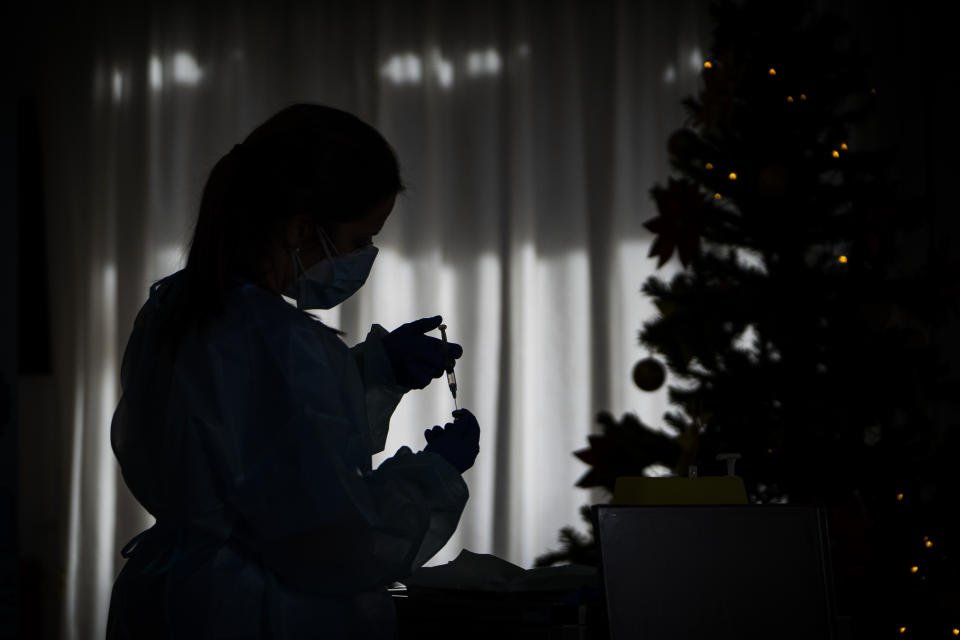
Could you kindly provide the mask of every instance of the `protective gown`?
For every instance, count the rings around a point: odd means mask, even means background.
[[[178,290],[182,271],[154,284],[137,318],[121,367],[122,396],[112,422],[112,444],[129,489],[158,522],[124,548],[128,559],[113,588],[107,638],[391,638],[396,633],[394,607],[384,587],[408,575],[435,554],[453,534],[469,495],[457,470],[439,455],[402,448],[373,471],[370,455],[383,450],[390,416],[406,389],[397,385],[381,341],[388,332],[375,324],[364,342],[349,349],[336,334],[268,291],[238,278],[222,314],[203,330],[188,333],[174,361],[156,344],[156,327]]]

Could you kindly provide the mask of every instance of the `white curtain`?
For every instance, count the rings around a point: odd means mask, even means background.
[[[670,171],[665,139],[686,118],[679,100],[696,89],[710,20],[703,0],[504,2],[202,3],[182,6],[117,2],[60,17],[51,26],[41,94],[53,282],[57,397],[68,438],[60,444],[69,479],[63,637],[102,638],[112,581],[122,565],[119,546],[151,522],[124,486],[109,444],[109,422],[118,398],[118,371],[123,348],[150,283],[180,267],[207,173],[218,157],[270,115],[291,102],[324,102],[356,113],[379,128],[397,149],[409,187],[376,242],[382,250],[366,288],[340,308],[321,316],[357,341],[373,321],[388,327],[439,312],[466,353],[457,368],[461,404],[476,413],[482,428],[480,457],[465,477],[472,493],[458,533],[432,563],[446,562],[463,548],[497,555],[524,567],[556,544],[560,526],[581,525],[577,511],[592,496],[572,486],[585,469],[570,453],[584,446],[598,410],[633,411],[655,424],[666,407],[663,393],[645,394],[631,384],[630,369],[644,355],[636,334],[652,310],[638,289],[654,269],[642,223],[655,213],[648,189]],[[393,420],[386,454],[406,443],[419,450],[424,428],[447,421],[454,404],[442,380],[405,398]]]

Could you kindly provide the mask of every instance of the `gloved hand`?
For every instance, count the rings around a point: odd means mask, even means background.
[[[429,318],[425,318],[402,325],[384,337],[382,344],[391,362],[395,376],[399,384],[410,388],[423,389],[434,379],[443,375],[445,370],[453,366],[455,360],[463,355],[463,349],[459,344],[448,342],[447,351],[448,360],[444,360],[443,340],[422,334],[437,328],[442,322],[441,315]]]
[[[423,451],[439,454],[443,457],[462,473],[472,467],[479,451],[479,442],[480,430],[478,422],[471,412],[465,409],[460,409],[453,412],[455,418],[453,423],[447,423],[443,428],[436,426],[423,432],[428,444]]]

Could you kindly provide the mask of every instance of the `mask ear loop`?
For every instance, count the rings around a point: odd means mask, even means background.
[[[300,259],[300,247],[296,247],[291,250],[291,256],[293,264],[294,276],[294,286],[297,291],[296,301],[298,310],[303,310],[304,291],[302,275],[305,275],[305,270]]]
[[[325,252],[328,258],[332,258],[340,255],[340,253],[321,225],[317,224],[316,229],[317,233]]]

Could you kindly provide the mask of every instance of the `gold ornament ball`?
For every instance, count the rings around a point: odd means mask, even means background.
[[[638,387],[643,390],[649,392],[658,389],[663,383],[665,379],[665,371],[663,365],[654,358],[650,357],[639,361],[635,366],[632,373],[633,380]]]

